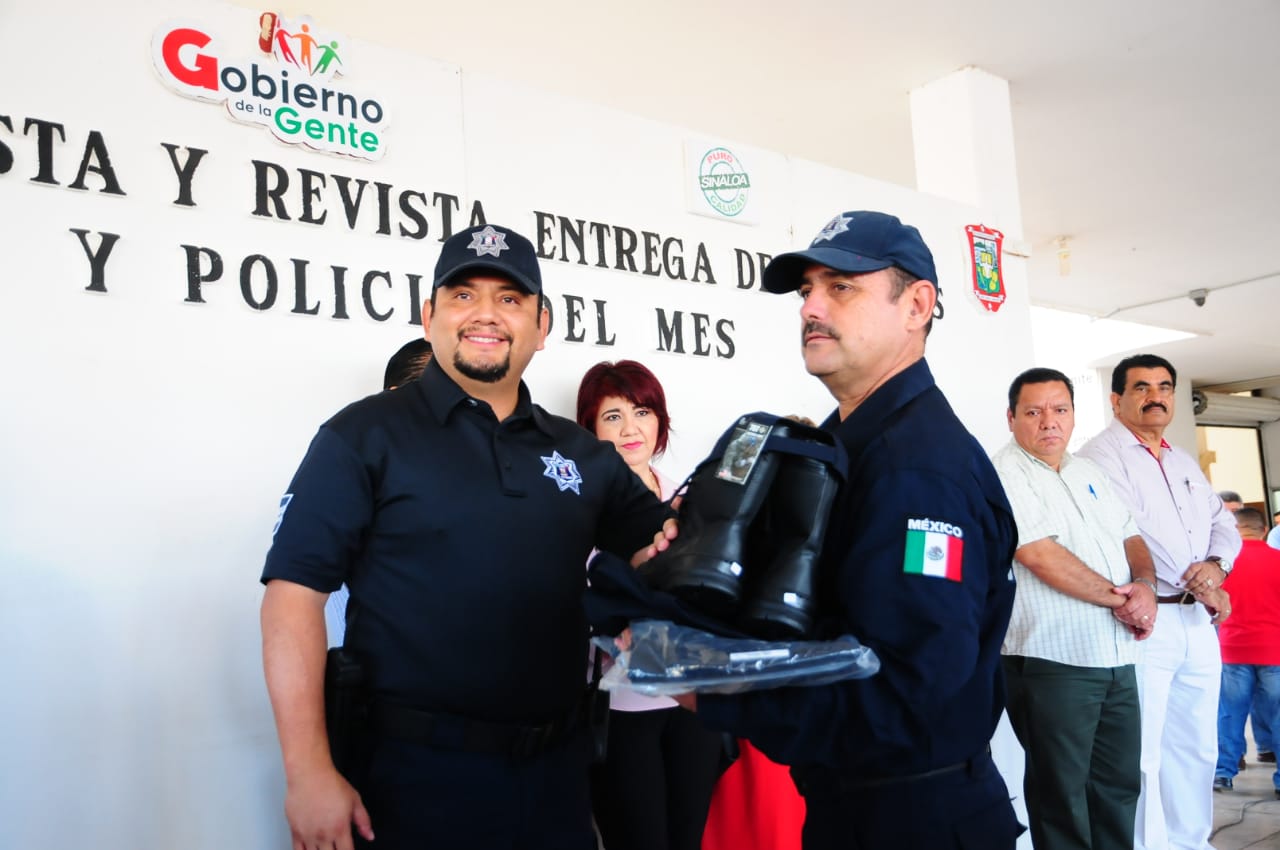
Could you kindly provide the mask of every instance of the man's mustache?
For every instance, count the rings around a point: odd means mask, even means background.
[[[815,333],[835,339],[839,339],[840,335],[831,327],[813,320],[809,320],[804,323],[802,330],[802,339],[807,338],[811,333]]]
[[[1152,401],[1145,404],[1141,409],[1142,412],[1146,412],[1153,408],[1158,408],[1167,413],[1168,409],[1166,404],[1159,401]]]

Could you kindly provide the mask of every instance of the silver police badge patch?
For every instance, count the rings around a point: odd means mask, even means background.
[[[560,492],[571,490],[576,494],[580,495],[580,485],[584,482],[573,460],[562,457],[556,450],[550,457],[540,456],[545,465],[543,476],[555,480]]]
[[[498,232],[491,226],[487,226],[481,231],[473,235],[471,243],[466,247],[476,252],[477,257],[488,255],[499,258],[501,252],[510,248],[505,241],[505,234]]]
[[[813,239],[811,246],[816,245],[822,241],[829,241],[833,239],[840,233],[847,232],[849,228],[850,217],[840,214],[827,223]]]

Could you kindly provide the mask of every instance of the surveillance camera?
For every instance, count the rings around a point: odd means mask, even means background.
[[[1201,288],[1193,290],[1188,293],[1188,297],[1194,302],[1196,306],[1201,307],[1205,305],[1209,292],[1207,289]]]

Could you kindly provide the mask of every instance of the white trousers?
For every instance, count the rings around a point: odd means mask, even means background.
[[[1203,605],[1159,604],[1155,632],[1145,643],[1137,670],[1142,715],[1141,786],[1135,830],[1135,850],[1213,850],[1208,841],[1213,822],[1213,781],[1217,752],[1217,717],[1221,670],[1221,656],[1216,632]]]

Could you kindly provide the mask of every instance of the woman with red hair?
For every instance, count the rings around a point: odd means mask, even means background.
[[[721,766],[722,736],[703,727],[698,719],[667,697],[649,697],[625,691],[611,693],[607,757],[592,776],[593,809],[605,850],[699,850],[711,796]],[[629,467],[662,499],[670,500],[677,485],[654,469],[652,461],[666,449],[671,428],[663,387],[651,370],[634,360],[598,363],[583,376],[577,396],[577,422],[603,440],[613,443]]]

